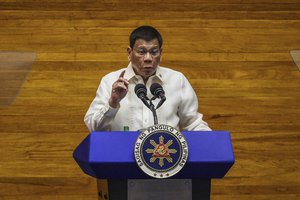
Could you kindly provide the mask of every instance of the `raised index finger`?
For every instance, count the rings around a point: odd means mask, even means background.
[[[120,75],[119,78],[123,77],[121,78],[123,78],[125,73],[125,69]]]

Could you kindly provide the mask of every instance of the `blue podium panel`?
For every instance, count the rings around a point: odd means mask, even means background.
[[[97,178],[106,179],[147,179],[151,177],[142,172],[136,163],[134,157],[134,145],[140,132],[92,132],[76,149],[73,155],[76,161],[84,172],[89,175]],[[219,178],[223,178],[234,162],[234,155],[229,132],[223,131],[192,131],[194,132],[182,131],[187,141],[189,150],[189,156],[187,162],[181,171],[170,178],[185,178],[202,179]]]

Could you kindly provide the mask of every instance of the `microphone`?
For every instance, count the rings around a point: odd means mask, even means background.
[[[162,98],[161,99],[156,108],[157,109],[164,103],[166,99],[164,90],[163,89],[161,85],[157,83],[153,83],[150,88],[151,93],[156,97],[158,98]]]
[[[141,84],[137,84],[135,87],[135,92],[138,98],[140,98],[147,107],[150,108],[150,106],[148,102],[146,101],[149,100],[147,96],[147,87],[146,89],[145,85]]]

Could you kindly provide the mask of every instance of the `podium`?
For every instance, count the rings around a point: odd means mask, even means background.
[[[99,199],[120,200],[132,199],[130,192],[135,191],[131,187],[132,181],[145,180],[140,185],[149,179],[150,185],[155,186],[155,183],[167,182],[170,181],[168,187],[176,186],[174,182],[179,181],[179,188],[181,180],[183,186],[189,186],[192,192],[191,197],[193,200],[210,199],[210,180],[214,178],[223,178],[234,163],[234,157],[230,134],[228,131],[182,131],[188,144],[189,152],[189,156],[187,162],[181,171],[175,175],[167,179],[154,179],[143,172],[136,163],[134,157],[134,146],[137,138],[140,132],[135,132],[131,131],[125,132],[93,132],[84,139],[74,151],[73,156],[83,172],[100,180],[98,184]]]

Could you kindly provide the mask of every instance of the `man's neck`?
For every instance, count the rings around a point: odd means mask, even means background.
[[[149,78],[150,77],[146,78],[142,77],[144,82],[144,85],[146,85]]]

